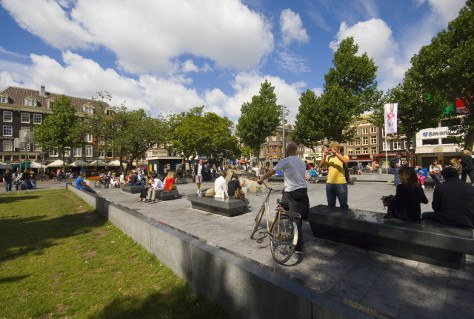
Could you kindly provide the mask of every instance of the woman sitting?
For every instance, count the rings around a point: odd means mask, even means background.
[[[433,161],[429,168],[429,174],[432,178],[434,183],[434,188],[439,184],[441,184],[441,176],[442,166],[438,164],[438,162],[437,160],[433,160]]]
[[[422,188],[418,183],[417,176],[413,168],[407,167],[401,167],[399,170],[399,176],[401,184],[397,186],[395,196],[391,195],[387,198],[385,198],[384,203],[388,201],[388,209],[386,218],[392,217],[408,221],[419,221],[421,216],[421,210],[420,203],[428,204],[428,200],[426,197]]]
[[[237,189],[241,190],[242,188],[238,179],[238,176],[234,173],[233,172],[231,179],[228,184],[228,192],[229,198],[235,198],[235,194]]]
[[[417,166],[416,170],[417,178],[419,183],[422,187],[423,189],[425,188],[424,184],[424,180],[428,177],[428,172],[427,168],[422,168],[419,166]]]
[[[169,171],[165,180],[165,191],[170,191],[168,190],[176,189],[175,181],[173,172],[171,171]]]

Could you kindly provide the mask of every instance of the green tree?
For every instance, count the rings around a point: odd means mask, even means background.
[[[42,125],[35,126],[34,131],[34,140],[43,148],[49,151],[55,151],[59,153],[65,163],[65,155],[70,152],[71,149],[81,147],[86,144],[86,138],[87,130],[81,118],[76,114],[76,110],[71,105],[70,99],[63,95],[58,99],[54,100],[51,107],[51,112],[45,119]]]
[[[280,123],[281,109],[276,103],[277,99],[274,91],[274,87],[266,79],[265,82],[261,84],[259,95],[254,95],[251,102],[245,102],[241,108],[241,116],[239,119],[237,126],[237,134],[243,143],[251,148],[255,156],[258,156],[260,152],[260,146],[264,143],[266,138],[274,133]]]
[[[433,38],[430,45],[422,47],[418,54],[413,57],[411,61],[413,65],[415,80],[423,85],[424,89],[433,96],[438,95],[447,101],[451,104],[455,104],[456,98],[460,98],[468,109],[468,114],[463,118],[462,125],[454,125],[450,128],[461,135],[462,144],[468,148],[472,148],[474,141],[474,113],[472,109],[474,92],[474,65],[473,61],[474,45],[474,25],[473,0],[467,0],[465,7],[462,8],[457,18],[449,23],[448,28],[440,32],[437,36]],[[456,115],[453,111],[453,116]]]
[[[377,90],[376,74],[377,66],[365,53],[358,57],[358,45],[354,44],[354,38],[350,37],[343,40],[334,55],[333,66],[325,76],[324,90],[322,96],[316,97],[310,90],[302,94],[294,135],[295,140],[308,146],[324,138],[341,142],[351,139],[354,135],[355,129],[351,128],[352,121],[356,117],[376,107],[381,103],[382,93]]]
[[[170,116],[169,121],[169,125],[168,138],[170,143],[170,147],[183,155],[183,161],[191,158],[194,160],[198,154],[202,154],[210,158],[221,160],[225,158],[233,158],[240,155],[237,139],[231,133],[232,122],[226,117],[222,118],[214,113],[203,113],[204,106],[196,107],[187,112],[183,112],[179,114]]]
[[[423,129],[437,126],[439,118],[444,111],[443,103],[432,98],[426,94],[420,85],[413,80],[411,76],[411,69],[406,73],[404,81],[388,92],[387,99],[394,103],[398,103],[398,114],[397,137],[405,136],[406,142],[406,151],[407,161],[410,162],[410,149],[417,132]],[[379,126],[384,126],[384,111],[382,107],[374,112],[374,116],[377,120]]]

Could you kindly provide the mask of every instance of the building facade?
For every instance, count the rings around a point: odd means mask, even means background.
[[[50,108],[53,102],[61,97],[61,94],[50,93],[46,91],[43,85],[39,91],[15,87],[9,87],[0,92],[0,117],[2,133],[0,137],[1,141],[0,148],[0,161],[12,163],[28,160],[36,160],[46,164],[57,159],[59,155],[57,152],[44,150],[31,138],[26,140],[21,138],[22,133],[32,130],[34,126],[43,124],[45,119],[51,112]],[[109,154],[102,149],[95,140],[95,144],[93,136],[90,133],[86,138],[87,143],[84,147],[71,150],[66,156],[69,160],[80,160],[91,161],[98,158],[107,158]],[[83,117],[87,114],[92,114],[99,105],[99,102],[91,99],[86,99],[68,96],[78,116]]]

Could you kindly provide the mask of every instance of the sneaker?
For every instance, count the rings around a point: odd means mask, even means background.
[[[96,194],[98,195],[102,192],[99,191],[97,191]]]
[[[197,190],[197,194],[200,194],[200,190]]]
[[[422,189],[425,189],[425,187],[426,186],[422,185]]]

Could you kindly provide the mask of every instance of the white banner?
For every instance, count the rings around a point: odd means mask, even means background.
[[[397,132],[397,123],[398,107],[398,103],[388,103],[390,104],[385,104],[384,108],[385,130],[386,134],[396,134]]]

